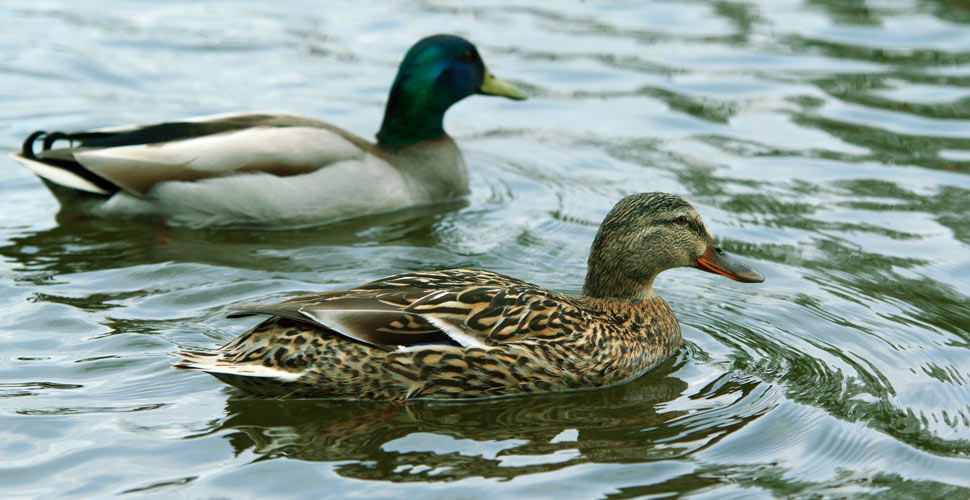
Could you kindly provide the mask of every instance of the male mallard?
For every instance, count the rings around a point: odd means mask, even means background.
[[[584,288],[579,296],[571,297],[496,273],[464,269],[409,273],[383,278],[356,288],[306,295],[277,304],[242,306],[234,316],[265,314],[272,316],[214,353],[183,352],[177,367],[201,369],[234,386],[263,395],[360,399],[477,398],[608,386],[633,380],[671,355],[682,343],[680,328],[670,308],[651,288],[657,273],[674,267],[691,266],[745,282],[762,282],[763,276],[716,248],[694,207],[678,196],[660,193],[630,195],[619,202],[605,218],[592,245]]]
[[[239,225],[302,225],[457,198],[468,191],[467,169],[459,149],[443,129],[443,115],[451,105],[474,93],[525,99],[525,94],[513,85],[493,77],[484,65],[475,46],[460,37],[439,34],[417,42],[406,54],[392,87],[376,145],[325,122],[293,115],[254,113],[209,116],[166,123],[72,133],[33,132],[13,158],[38,175],[62,202],[70,200],[83,211],[100,216],[157,216],[175,224],[194,226]],[[52,149],[60,139],[71,140],[71,147]],[[43,136],[42,151],[34,152],[34,142]]]

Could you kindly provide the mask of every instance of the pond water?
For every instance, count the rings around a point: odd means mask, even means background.
[[[464,203],[396,213],[295,231],[170,229],[163,239],[155,222],[81,219],[64,214],[38,179],[6,157],[0,161],[0,491],[7,498],[150,497],[223,498],[556,498],[969,498],[970,487],[970,5],[961,1],[447,2],[257,2],[241,0],[186,2],[38,0],[0,5],[0,152],[15,152],[29,132],[139,123],[238,110],[279,110],[323,118],[368,138],[376,131],[397,63],[414,40],[439,31],[461,34],[476,43],[492,72],[529,90],[528,102],[474,96],[452,108],[445,122],[470,166],[472,193]],[[678,356],[634,383],[606,390],[469,403],[378,403],[258,399],[235,393],[210,376],[171,369],[173,350],[216,348],[255,321],[225,319],[228,306],[356,285],[392,273],[432,268],[473,267],[503,272],[565,293],[579,293],[589,244],[602,217],[620,196],[642,190],[682,194],[699,209],[716,241],[766,275],[764,285],[744,285],[687,268],[666,272],[655,283],[682,323],[686,345]]]

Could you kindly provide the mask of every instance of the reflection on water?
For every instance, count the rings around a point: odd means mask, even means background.
[[[532,397],[526,403],[519,397],[461,404],[427,402],[395,403],[359,403],[342,401],[268,400],[229,397],[226,408],[227,418],[214,430],[229,439],[237,454],[250,449],[264,458],[282,457],[346,463],[336,469],[339,474],[353,478],[398,481],[451,481],[469,477],[504,478],[559,469],[584,463],[618,463],[663,460],[687,456],[769,410],[757,392],[764,390],[754,380],[735,380],[729,373],[690,397],[698,402],[690,409],[664,409],[687,388],[687,383],[667,375],[676,367],[670,362],[633,384],[600,391]]]
[[[463,202],[415,208],[377,216],[363,217],[310,228],[269,231],[229,230],[198,230],[167,226],[161,222],[109,220],[69,217],[50,229],[26,232],[11,238],[0,249],[0,254],[19,264],[19,271],[57,275],[167,261],[200,262],[231,266],[270,265],[275,252],[314,245],[347,246],[382,244],[387,245],[427,246],[434,245],[433,225],[447,212],[465,206]],[[254,259],[255,255],[270,256],[270,262]]]
[[[197,230],[167,226],[160,222],[107,220],[69,217],[50,229],[28,232],[8,239],[5,245],[0,246],[0,254],[19,265],[20,277],[31,275],[39,277],[68,274],[167,261],[207,263],[230,266],[264,266],[267,270],[274,266],[273,257],[278,251],[313,246],[399,245],[420,247],[435,245],[433,227],[443,213],[462,207],[465,203],[453,203],[403,210],[388,214],[365,217],[309,228],[271,231],[227,230]]]
[[[75,4],[57,1],[0,7],[10,41],[0,65],[0,150],[12,153],[32,130],[119,125],[246,109],[287,111],[321,117],[368,138],[376,130],[399,55],[420,36],[450,30],[476,41],[496,71],[531,93],[525,104],[478,98],[454,106],[445,124],[466,154],[473,190],[468,201],[289,231],[211,231],[164,227],[155,222],[93,220],[62,212],[40,183],[12,162],[0,158],[0,361],[0,489],[23,497],[141,495],[244,498],[290,496],[581,498],[708,497],[964,498],[970,495],[970,251],[970,9],[951,1],[558,2],[555,6],[523,1],[320,4],[301,0],[279,5],[239,2]],[[459,404],[260,400],[237,394],[206,375],[171,371],[173,350],[211,348],[236,336],[250,323],[224,318],[228,306],[356,285],[388,274],[430,268],[469,267],[499,271],[570,294],[580,291],[589,243],[606,211],[625,193],[656,190],[678,193],[693,201],[717,241],[767,274],[765,284],[747,288],[688,269],[666,272],[655,284],[681,321],[687,345],[677,359],[636,382],[609,390]]]

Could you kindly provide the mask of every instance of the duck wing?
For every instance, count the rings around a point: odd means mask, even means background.
[[[459,345],[466,348],[483,347],[516,341],[560,338],[565,333],[581,328],[585,316],[569,297],[500,274],[484,271],[458,269],[454,270],[402,274],[375,281],[354,289],[302,296],[279,304],[257,304],[238,307],[231,317],[261,314],[283,317],[320,326],[352,339],[385,349],[440,343]]]
[[[137,196],[145,196],[152,187],[163,181],[188,181],[256,171],[282,176],[308,173],[338,161],[361,157],[366,152],[374,152],[374,146],[357,136],[321,121],[286,114],[246,113],[203,117],[174,122],[72,133],[53,133],[35,132],[25,142],[21,153],[12,157],[43,178],[67,187],[99,194],[111,194],[121,189]],[[53,148],[59,140],[70,140],[71,148]],[[34,143],[43,136],[42,151],[34,153]]]

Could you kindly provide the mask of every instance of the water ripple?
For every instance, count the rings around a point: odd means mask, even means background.
[[[445,29],[473,38],[492,71],[530,91],[526,103],[474,96],[450,110],[445,125],[466,153],[473,193],[463,202],[297,230],[268,232],[187,230],[145,222],[81,219],[59,208],[40,183],[9,161],[0,171],[0,356],[0,448],[8,462],[0,474],[4,493],[33,497],[89,497],[121,494],[214,497],[357,495],[373,498],[481,497],[634,498],[657,496],[816,498],[963,498],[970,493],[965,471],[970,457],[970,195],[970,28],[970,11],[953,2],[620,2],[448,1],[320,4],[304,0],[275,5],[233,1],[79,8],[57,1],[1,8],[10,41],[0,72],[0,150],[13,153],[31,130],[117,125],[244,109],[273,109],[324,117],[365,137],[374,135],[399,56],[418,37]],[[251,323],[224,318],[228,306],[350,286],[388,274],[429,268],[472,267],[500,271],[572,294],[581,289],[588,246],[605,211],[623,194],[657,190],[679,193],[697,206],[716,242],[766,274],[766,283],[750,287],[688,269],[667,271],[655,283],[683,325],[686,348],[656,372],[625,386],[601,391],[460,404],[260,400],[243,396],[202,375],[172,371],[168,353],[178,348],[210,348],[232,338]]]

